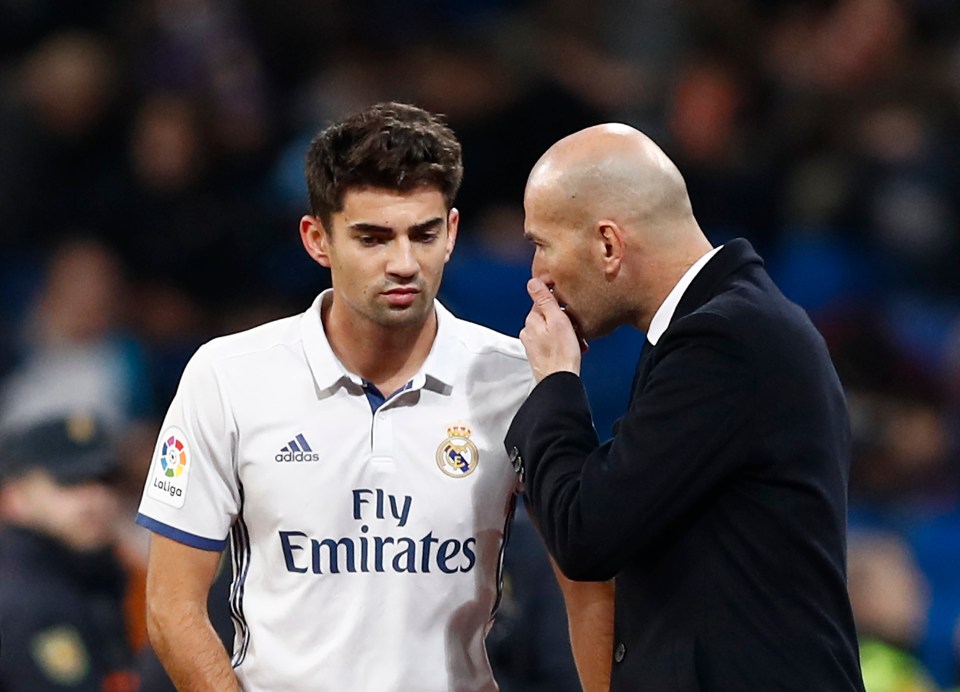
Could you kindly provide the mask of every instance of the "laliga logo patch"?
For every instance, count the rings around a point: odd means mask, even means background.
[[[160,462],[165,476],[169,478],[178,477],[182,475],[187,463],[185,447],[182,441],[171,435],[168,439],[162,442],[162,447],[160,455]]]
[[[184,504],[189,468],[189,454],[184,433],[176,428],[169,428],[161,435],[157,445],[148,492],[149,496],[159,501],[179,509]]]
[[[456,423],[447,428],[448,437],[438,447],[436,458],[438,466],[446,475],[456,478],[464,477],[473,473],[479,462],[479,452],[475,444],[469,439],[472,433],[471,429],[463,423]]]

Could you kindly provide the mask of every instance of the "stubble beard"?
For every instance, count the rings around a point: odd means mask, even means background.
[[[609,287],[603,287],[598,295],[591,296],[580,312],[586,317],[580,320],[575,313],[571,320],[579,336],[589,340],[609,335],[618,328],[625,323],[624,314],[626,306],[622,305]]]
[[[423,326],[428,319],[433,305],[432,299],[428,300],[426,295],[421,292],[410,306],[393,306],[385,302],[375,301],[371,306],[368,318],[374,323],[382,327],[401,330],[407,329],[414,330]]]

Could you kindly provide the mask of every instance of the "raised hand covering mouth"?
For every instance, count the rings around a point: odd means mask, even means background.
[[[581,353],[584,354],[589,350],[589,345],[583,334],[579,323],[576,317],[568,308],[567,303],[562,300],[556,293],[554,286],[548,286],[550,292],[556,297],[559,307],[566,315],[570,321],[579,342]]]

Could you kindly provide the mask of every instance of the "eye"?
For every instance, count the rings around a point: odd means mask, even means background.
[[[372,247],[383,244],[384,242],[383,238],[379,236],[371,235],[361,235],[357,237],[360,244],[366,247]]]
[[[416,234],[413,239],[416,242],[424,244],[429,244],[435,242],[439,237],[439,233],[436,231],[427,231],[420,233]]]

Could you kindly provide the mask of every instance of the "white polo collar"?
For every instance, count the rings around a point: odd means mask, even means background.
[[[322,305],[327,296],[332,296],[333,289],[328,289],[319,294],[308,310],[301,315],[301,331],[306,358],[319,391],[332,390],[348,381],[360,386],[364,385],[362,378],[346,368],[333,351],[326,336],[322,321]],[[437,334],[423,365],[411,381],[411,389],[418,389],[426,386],[439,389],[452,385],[456,373],[455,346],[459,340],[457,319],[436,299],[434,305],[438,321]]]
[[[656,345],[658,341],[669,325],[683,295],[696,276],[708,262],[723,246],[722,245],[708,251],[689,268],[680,279],[653,316],[646,337],[651,344]]]

